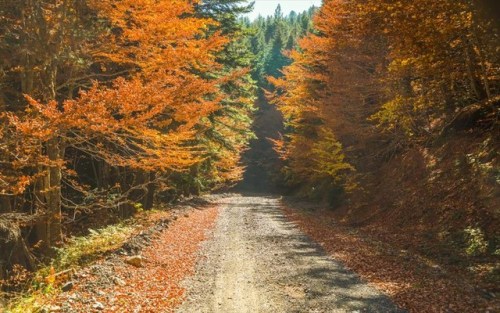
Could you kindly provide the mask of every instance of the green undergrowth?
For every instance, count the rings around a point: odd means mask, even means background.
[[[70,238],[64,246],[57,249],[55,257],[49,263],[42,266],[32,275],[25,292],[18,295],[12,299],[4,310],[0,307],[0,312],[11,313],[20,313],[41,312],[44,306],[48,304],[51,298],[57,295],[60,291],[60,286],[65,280],[64,275],[59,276],[57,274],[65,271],[69,271],[93,263],[105,254],[118,249],[130,238],[136,233],[136,230],[143,226],[138,220],[158,211],[153,210],[142,212],[135,217],[117,224],[107,226],[100,229],[89,229],[89,233],[84,236]]]
[[[98,230],[89,229],[89,235],[81,237],[76,237],[72,238],[67,246],[58,250],[57,256],[51,264],[56,270],[64,270],[72,267],[76,265],[84,265],[94,260],[102,254],[119,248],[133,233],[137,226],[128,225],[125,223],[121,223],[116,225],[111,225]]]

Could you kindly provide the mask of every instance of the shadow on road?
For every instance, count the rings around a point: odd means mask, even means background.
[[[282,246],[285,253],[281,257],[288,263],[295,265],[295,271],[289,271],[280,279],[285,286],[291,283],[299,287],[296,296],[304,302],[304,307],[324,307],[327,303],[332,312],[407,312],[396,307],[388,297],[374,289],[353,272],[348,270],[344,266],[327,255],[321,246],[299,230],[297,226],[286,217],[281,210],[280,196],[260,195],[266,199],[275,201],[271,206],[268,201],[264,206],[257,200],[252,210],[254,214],[264,216],[264,219],[269,219],[275,222],[280,230],[278,234],[266,235],[262,237],[268,244]],[[242,196],[254,198],[253,194]]]

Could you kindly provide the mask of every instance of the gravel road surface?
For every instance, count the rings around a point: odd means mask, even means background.
[[[219,206],[220,214],[215,229],[200,251],[199,259],[195,275],[184,282],[187,292],[187,299],[177,312],[186,313],[202,312],[206,313],[281,312],[291,313],[296,312],[402,312],[387,297],[364,282],[354,273],[347,270],[340,264],[325,254],[319,245],[313,242],[281,213],[279,197],[267,196],[253,196],[228,195],[214,197]]]

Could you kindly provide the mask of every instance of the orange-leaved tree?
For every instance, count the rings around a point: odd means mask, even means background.
[[[368,117],[372,111],[369,105],[359,105],[367,102],[376,87],[373,78],[377,73],[373,70],[375,63],[372,56],[378,52],[379,46],[364,43],[359,39],[368,36],[375,36],[375,34],[365,34],[360,24],[361,20],[358,16],[360,8],[351,2],[333,0],[325,2],[314,18],[315,32],[307,37],[299,41],[299,49],[290,53],[293,63],[283,70],[284,78],[270,79],[278,90],[274,101],[284,115],[287,128],[284,139],[276,142],[277,148],[286,159],[285,173],[290,184],[301,186],[304,193],[316,197],[321,197],[333,190],[353,189],[349,173],[353,172],[352,160],[347,160],[342,146],[346,144],[351,145],[355,138],[365,134],[360,117]]]
[[[32,185],[37,197],[37,207],[44,218],[39,236],[44,246],[49,247],[61,241],[61,206],[78,208],[84,206],[65,197],[61,192],[64,184],[88,197],[88,192],[69,163],[65,151],[78,151],[110,166],[148,173],[155,172],[162,174],[185,170],[200,159],[200,147],[191,143],[197,133],[194,127],[218,108],[215,92],[220,81],[204,79],[202,74],[218,67],[214,54],[227,42],[221,35],[204,36],[206,27],[214,22],[209,20],[192,17],[194,2],[185,0],[141,1],[89,1],[87,6],[108,24],[90,51],[94,66],[98,65],[101,72],[112,71],[121,73],[118,79],[97,81],[87,90],[81,90],[75,98],[61,100],[54,96],[37,99],[37,95],[26,95],[30,105],[24,114],[9,114],[9,120],[19,139],[35,147],[18,166],[31,169],[31,177],[26,178]],[[95,200],[92,206],[110,206],[109,197]]]

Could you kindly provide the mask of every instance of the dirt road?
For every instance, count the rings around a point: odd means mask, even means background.
[[[240,313],[238,312],[287,312],[402,312],[386,297],[362,281],[353,273],[347,270],[324,253],[319,245],[313,242],[284,217],[279,207],[281,202],[275,197],[246,197],[235,195],[219,198],[220,214],[215,228],[208,241],[203,244],[195,275],[183,283],[187,290],[187,300],[177,311],[186,313],[201,312]]]

